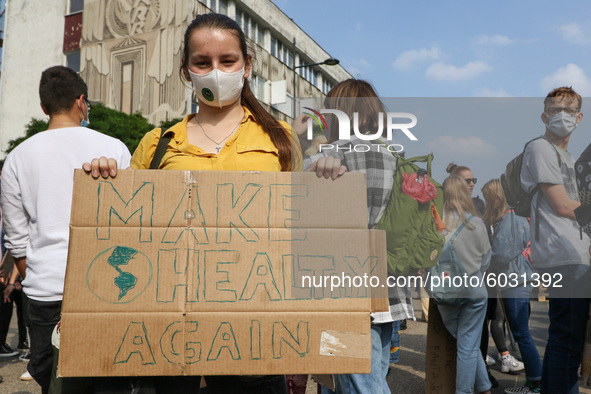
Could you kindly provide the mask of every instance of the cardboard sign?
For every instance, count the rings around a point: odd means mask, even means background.
[[[62,314],[59,376],[114,376],[343,373],[370,373],[371,363],[370,311],[387,310],[385,237],[383,232],[368,230],[365,177],[360,174],[349,174],[335,181],[316,178],[315,174],[122,170],[115,179],[95,180],[81,170],[75,173],[69,252]],[[368,277],[379,278],[378,287],[370,287]],[[337,278],[344,283],[333,287]]]
[[[425,393],[452,394],[456,392],[455,388],[457,349],[456,339],[449,333],[444,324],[437,306],[435,302],[431,299],[429,306],[429,317],[427,333],[426,366],[425,365],[426,374]]]

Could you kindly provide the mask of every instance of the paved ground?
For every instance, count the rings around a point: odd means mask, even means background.
[[[408,321],[408,329],[401,332],[401,362],[393,367],[388,377],[388,383],[393,393],[402,394],[416,394],[425,392],[425,356],[427,323],[419,321]],[[27,367],[15,357],[7,359],[0,359],[0,373],[4,378],[4,382],[0,384],[0,393],[23,394],[37,394],[41,392],[35,381],[23,382],[18,379]],[[547,303],[535,301],[532,304],[532,315],[530,321],[531,330],[540,354],[543,355],[544,348],[547,335]],[[503,393],[505,388],[523,384],[525,380],[524,374],[512,375],[501,373],[499,363],[491,367],[494,375],[500,383],[500,387],[493,390],[493,394]],[[16,314],[12,321],[8,339],[9,345],[16,347],[17,343],[16,332]],[[496,351],[492,339],[490,339],[489,354],[496,356]],[[312,394],[316,392],[313,384],[309,384],[308,394]],[[581,393],[591,394],[589,389],[581,388]],[[419,311],[420,306],[417,300],[415,306]]]
[[[393,367],[388,378],[389,386],[393,393],[401,394],[410,393],[408,394],[425,393],[425,363],[425,358],[427,323],[419,321],[408,321],[408,329],[401,332],[401,346],[400,363]],[[548,321],[547,314],[547,302],[532,301],[532,314],[530,320],[530,328],[539,352],[543,356],[546,342]],[[525,374],[511,375],[500,372],[500,362],[491,367],[493,376],[499,381],[499,388],[492,389],[492,394],[503,393],[505,388],[523,385],[525,381]],[[497,354],[493,340],[489,337],[489,354],[496,358]],[[416,315],[420,317],[420,303],[415,302],[415,310],[419,311]],[[580,393],[590,394],[591,390],[580,387]]]

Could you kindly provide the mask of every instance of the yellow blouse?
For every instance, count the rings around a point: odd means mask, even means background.
[[[227,140],[219,154],[205,152],[200,148],[188,143],[187,132],[187,124],[196,114],[189,115],[180,122],[171,127],[168,132],[174,133],[166,152],[160,164],[159,169],[183,170],[215,170],[238,171],[281,171],[281,166],[279,160],[278,151],[269,136],[255,120],[252,114],[248,109],[243,107],[245,115],[237,131]],[[161,128],[156,128],[148,133],[143,137],[133,155],[130,166],[135,169],[148,169],[155,152],[161,133]],[[292,171],[302,171],[300,146],[297,138],[292,138],[292,156],[297,158]],[[291,134],[291,128],[286,122],[281,122],[282,126]]]

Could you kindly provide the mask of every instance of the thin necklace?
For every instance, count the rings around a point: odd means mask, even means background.
[[[222,147],[220,144],[226,140],[235,133],[239,126],[242,122],[242,118],[231,132],[224,138],[218,142],[209,137],[205,131],[197,117],[195,117],[195,119],[203,132],[204,135],[211,141],[216,144],[216,150],[217,150],[216,154],[217,154],[221,151]]]

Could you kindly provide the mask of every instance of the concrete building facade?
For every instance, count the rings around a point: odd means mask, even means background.
[[[90,99],[99,101],[112,108],[128,113],[140,112],[154,124],[196,111],[196,102],[189,85],[181,80],[179,72],[184,31],[195,15],[210,12],[223,13],[236,20],[246,34],[254,60],[250,81],[252,90],[260,101],[279,119],[288,120],[292,117],[294,66],[296,74],[296,98],[322,97],[334,84],[352,76],[341,66],[328,66],[298,67],[305,64],[322,62],[331,56],[269,0],[31,0],[27,1],[7,0],[3,56],[0,84],[0,151],[5,151],[8,141],[24,134],[25,125],[33,118],[45,118],[39,105],[38,83],[41,72],[48,67],[58,64],[66,65],[79,72],[88,85]],[[300,112],[297,101],[296,115]],[[294,40],[297,45],[294,57]]]

